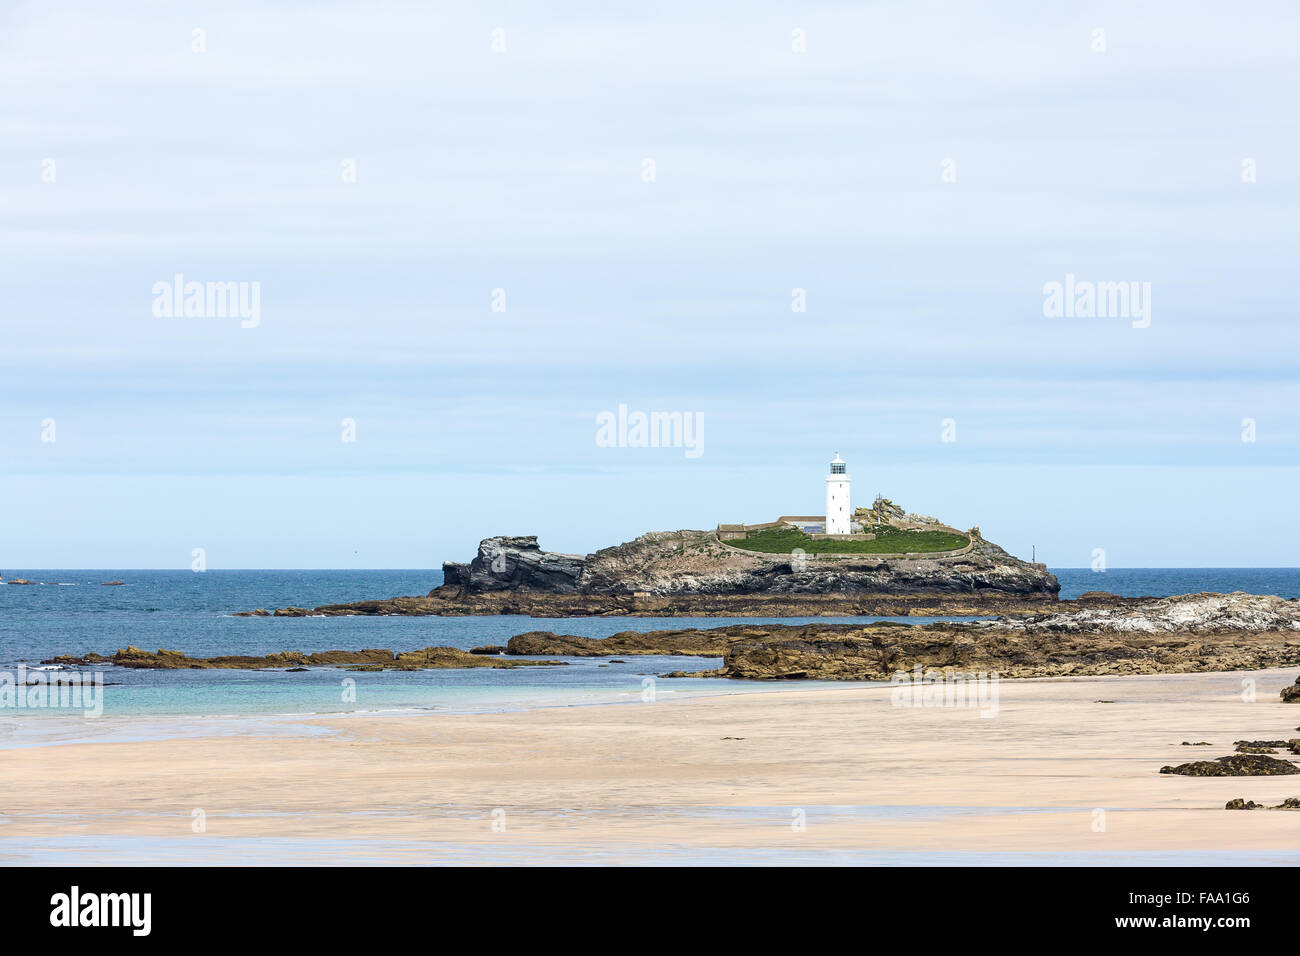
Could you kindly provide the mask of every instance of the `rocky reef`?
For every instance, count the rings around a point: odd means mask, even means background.
[[[481,646],[470,651],[438,647],[396,654],[389,650],[331,651],[308,654],[289,652],[258,657],[229,656],[194,659],[175,651],[147,652],[131,646],[109,657],[94,655],[55,657],[43,663],[70,665],[106,664],[154,668],[285,668],[297,666],[342,666],[371,668],[502,667],[542,663],[524,657],[621,657],[648,655],[721,658],[721,666],[705,671],[677,672],[667,676],[712,676],[757,680],[889,680],[900,672],[952,670],[1014,678],[1252,670],[1300,665],[1300,628],[1294,627],[1300,603],[1239,593],[1228,595],[1197,594],[1165,599],[1122,599],[1122,613],[1097,614],[1093,607],[1048,615],[920,625],[884,622],[866,625],[828,621],[798,625],[743,623],[721,627],[623,631],[602,639],[536,630],[515,635],[505,645]],[[1284,747],[1296,753],[1300,739],[1236,741],[1241,756],[1261,756]]]
[[[1292,762],[1262,755],[1252,754],[1237,754],[1219,758],[1213,761],[1197,761],[1174,766],[1165,766],[1160,769],[1160,774],[1171,774],[1187,776],[1263,776],[1300,774],[1300,767]]]
[[[998,673],[1005,678],[1221,671],[1300,665],[1300,629],[1291,626],[1298,602],[1262,599],[1272,616],[1262,617],[1256,595],[1197,595],[1173,599],[1137,599],[1127,602],[1121,627],[1112,627],[1113,617],[1082,627],[1075,618],[1076,612],[992,621],[919,625],[884,623],[870,625],[824,622],[803,625],[739,624],[724,627],[622,632],[603,640],[537,631],[515,636],[505,647],[506,654],[585,656],[673,654],[722,658],[722,668],[694,673],[743,679],[881,680],[916,667]],[[1161,623],[1172,617],[1182,622],[1178,630],[1137,626],[1144,604],[1150,607],[1151,621]]]
[[[79,656],[63,655],[45,660],[41,664],[80,667],[95,665],[111,665],[132,669],[168,670],[173,669],[301,669],[314,666],[343,667],[352,670],[411,670],[483,667],[504,668],[533,665],[557,665],[565,662],[540,660],[510,660],[480,656],[449,647],[430,647],[420,650],[396,653],[385,649],[365,649],[357,651],[332,650],[307,654],[296,652],[281,652],[260,657],[236,655],[194,659],[178,651],[162,649],[152,653],[130,645],[108,656],[92,653]]]
[[[1300,635],[1300,601],[1237,591],[1227,594],[1205,592],[1166,598],[1121,598],[1098,592],[1085,593],[1072,607],[1052,613],[1027,617],[1022,620],[1000,622],[1000,626],[1012,629],[1039,630],[1067,633],[1178,633],[1284,632],[1293,631]]]
[[[600,639],[571,635],[559,635],[543,631],[533,631],[514,636],[502,650],[508,655],[595,657],[648,655],[716,657],[724,654],[730,643],[728,628],[702,630],[698,629],[667,630],[647,632],[625,631]],[[489,648],[475,648],[473,653],[486,652]]]

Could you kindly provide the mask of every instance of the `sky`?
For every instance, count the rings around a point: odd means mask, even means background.
[[[538,534],[543,548],[583,554],[645,533],[822,511],[827,463],[837,451],[849,462],[855,505],[879,494],[1058,567],[1087,567],[1101,548],[1109,566],[1300,566],[1300,333],[1296,332],[1300,204],[1300,8],[1290,3],[657,3],[103,3],[11,0],[0,6],[0,568],[187,568],[200,547],[210,568],[437,568],[493,534]],[[684,414],[697,427],[692,448],[601,441],[597,419],[619,410]],[[166,314],[175,275],[184,282],[257,284],[256,314]],[[1050,314],[1045,289],[1128,282],[1141,294],[1107,315]]]

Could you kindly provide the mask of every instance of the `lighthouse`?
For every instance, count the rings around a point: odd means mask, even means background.
[[[830,472],[826,477],[826,509],[825,534],[849,534],[851,513],[850,504],[850,477],[847,473],[847,467],[838,452],[830,464]]]

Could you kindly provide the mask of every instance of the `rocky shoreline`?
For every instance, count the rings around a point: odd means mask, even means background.
[[[257,657],[190,658],[176,651],[147,652],[131,646],[112,655],[60,656],[42,663],[68,665],[113,664],[126,667],[169,668],[272,668],[294,666],[346,666],[376,668],[493,667],[546,663],[521,657],[618,657],[646,655],[722,658],[722,667],[704,671],[671,673],[675,677],[702,676],[757,680],[886,680],[901,672],[941,670],[997,674],[1005,678],[1206,672],[1300,666],[1300,601],[1235,592],[1228,595],[1206,593],[1159,599],[1126,599],[1111,603],[1083,599],[1069,610],[1020,618],[913,625],[899,623],[736,624],[722,627],[620,632],[603,639],[535,630],[515,635],[506,645],[462,650],[442,646],[395,654],[389,650],[331,651],[309,654],[290,652]],[[1281,690],[1282,701],[1300,701],[1300,683]]]
[[[722,657],[721,668],[697,672],[675,672],[671,676],[701,676],[767,680],[885,680],[916,668],[996,673],[1005,678],[1225,671],[1300,665],[1300,602],[1237,593],[1229,595],[1202,594],[1163,599],[1131,599],[1109,607],[1085,606],[1058,613],[1018,619],[909,625],[884,622],[865,626],[832,622],[801,625],[733,625],[719,628],[624,632],[602,640],[536,631],[513,637],[504,650],[507,655],[681,654]],[[1296,697],[1289,688],[1282,694],[1284,700]]]

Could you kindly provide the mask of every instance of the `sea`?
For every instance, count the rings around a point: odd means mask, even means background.
[[[514,634],[540,629],[599,638],[621,631],[760,622],[763,618],[531,618],[520,616],[442,617],[236,617],[233,612],[424,594],[441,583],[441,572],[425,570],[62,570],[3,568],[4,579],[26,578],[37,585],[0,585],[0,675],[24,684],[43,661],[61,654],[110,653],[130,645],[153,651],[164,647],[194,656],[376,648],[404,651],[438,644],[464,649],[507,642]],[[117,717],[131,717],[131,733],[149,734],[148,722],[137,718],[187,716],[217,720],[255,715],[290,718],[324,714],[497,711],[638,701],[649,693],[657,697],[767,692],[787,685],[661,676],[671,670],[705,670],[721,666],[719,658],[633,656],[621,659],[569,658],[563,666],[451,670],[361,672],[329,668],[259,670],[132,670],[107,666],[78,670],[102,674],[104,685],[97,721],[41,722],[69,714],[66,708],[0,706],[0,748],[45,743],[53,732],[70,740],[92,738],[113,726]],[[1058,568],[1063,599],[1096,589],[1130,596],[1239,591],[1300,598],[1300,568],[1081,569]],[[885,620],[924,625],[939,618],[825,618],[866,623]],[[774,623],[810,623],[819,618],[783,618]]]

